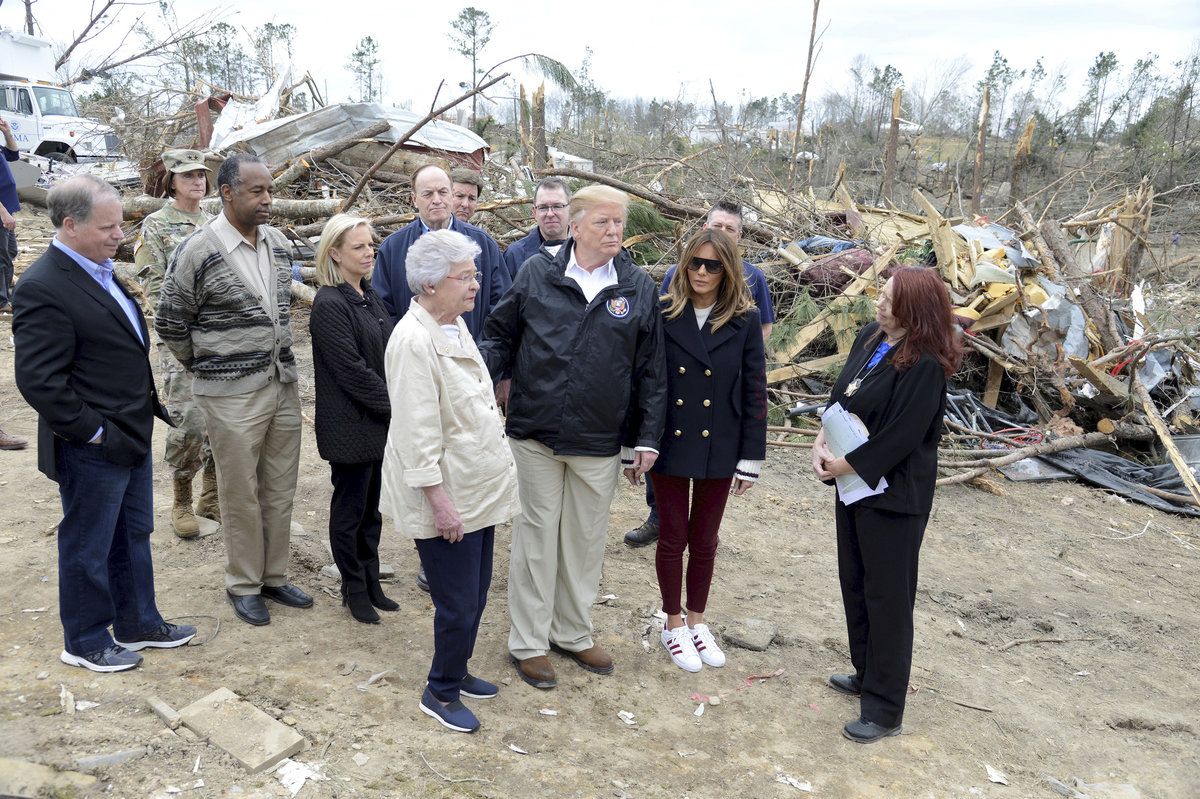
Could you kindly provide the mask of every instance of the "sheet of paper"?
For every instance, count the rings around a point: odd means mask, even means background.
[[[835,457],[842,457],[860,446],[868,440],[868,433],[862,421],[855,415],[847,411],[838,403],[833,403],[821,414],[822,422],[825,432],[826,442]],[[882,478],[874,490],[855,473],[835,478],[839,499],[846,505],[850,505],[866,497],[878,495],[884,493],[888,486],[886,479]]]

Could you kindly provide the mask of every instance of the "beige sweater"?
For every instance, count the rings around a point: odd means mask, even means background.
[[[438,537],[431,508],[421,488],[442,484],[457,509],[467,533],[510,520],[518,510],[516,468],[494,398],[492,380],[472,338],[461,318],[457,320],[461,343],[452,343],[429,313],[414,300],[405,316],[397,323],[386,349],[385,365],[392,415],[384,454],[380,510],[393,518],[397,530],[414,538]]]

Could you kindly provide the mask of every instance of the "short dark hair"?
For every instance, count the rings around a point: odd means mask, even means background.
[[[567,183],[562,178],[554,177],[549,177],[540,181],[535,189],[534,198],[536,199],[537,192],[543,189],[552,190],[562,190],[569,204],[571,197],[571,192]]]
[[[459,167],[450,172],[450,177],[452,184],[456,183],[474,185],[477,189],[477,195],[482,196],[484,189],[484,182],[480,173],[473,170]]]
[[[231,155],[224,160],[219,168],[217,179],[218,192],[222,186],[228,185],[234,190],[242,183],[241,168],[243,164],[261,164],[265,163],[259,156],[246,152],[239,152]]]
[[[743,217],[743,209],[741,205],[728,200],[718,200],[711,208],[705,220],[710,220],[713,213],[718,211],[736,216],[740,223]]]

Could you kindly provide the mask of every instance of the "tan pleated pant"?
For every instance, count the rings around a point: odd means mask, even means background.
[[[274,381],[253,392],[226,397],[196,396],[194,401],[203,413],[216,468],[223,535],[227,552],[226,585],[228,592],[240,596],[258,594],[262,586],[284,586],[290,546],[290,529],[300,452],[302,419],[297,384]]]
[[[569,651],[581,651],[592,646],[591,609],[597,595],[602,568],[609,513],[619,474],[619,457],[557,456],[549,448],[535,441],[509,439],[518,473],[520,512],[513,522],[508,598],[512,626],[509,637],[509,651],[520,660],[548,653],[550,641]]]

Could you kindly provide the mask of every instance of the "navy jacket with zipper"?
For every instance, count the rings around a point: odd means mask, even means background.
[[[568,240],[554,257],[542,249],[521,266],[513,286],[487,318],[480,348],[492,376],[511,372],[513,379],[507,412],[507,434],[513,438],[536,440],[560,455],[613,456],[624,445],[657,448],[662,431],[665,389],[662,328],[657,289],[653,280],[622,251],[613,261],[619,283],[604,289],[589,303],[576,283],[564,275],[575,242]]]

